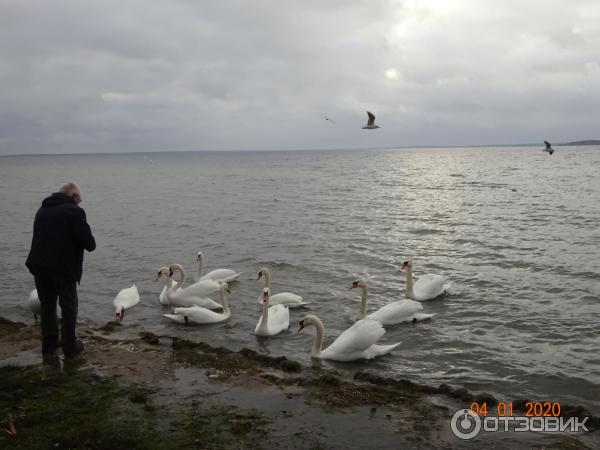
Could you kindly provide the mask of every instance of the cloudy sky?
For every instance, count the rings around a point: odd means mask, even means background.
[[[192,1],[92,0],[0,0],[0,154],[71,152],[201,150],[304,149],[499,144],[600,138],[600,0],[253,0]],[[376,114],[380,130],[362,130],[368,110]]]

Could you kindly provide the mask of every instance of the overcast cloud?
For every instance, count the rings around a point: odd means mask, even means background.
[[[600,138],[600,2],[596,0],[450,0],[194,1],[86,1],[0,1],[0,154],[73,152],[193,150],[308,149],[541,142]],[[376,114],[380,130],[362,130],[368,109]]]

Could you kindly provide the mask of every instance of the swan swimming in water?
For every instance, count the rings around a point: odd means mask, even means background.
[[[388,304],[376,311],[368,315],[366,314],[366,310],[368,290],[368,284],[366,280],[360,279],[352,283],[351,289],[360,288],[362,292],[361,299],[361,304],[358,318],[363,319],[367,318],[379,321],[385,326],[393,325],[404,322],[414,322],[429,319],[435,315],[422,313],[423,307],[421,303],[408,299],[399,300]]]
[[[187,287],[179,289],[186,279],[186,272],[180,264],[172,264],[169,268],[169,275],[171,278],[176,271],[180,274],[180,280],[169,289],[167,290],[166,295],[170,305],[181,307],[189,307],[194,306],[207,307],[211,309],[216,309],[222,306],[207,296],[220,290],[220,284],[213,280],[201,280]]]
[[[345,362],[363,359],[370,359],[387,354],[400,345],[400,343],[385,345],[377,345],[376,342],[385,334],[385,330],[380,322],[370,319],[363,319],[358,321],[345,331],[330,345],[326,349],[322,349],[324,334],[324,327],[322,322],[317,316],[311,315],[306,315],[299,323],[298,333],[306,327],[313,325],[316,329],[316,334],[313,340],[311,351],[311,357]]]
[[[202,252],[198,252],[197,259],[197,265],[198,263],[197,272],[195,279],[197,281],[209,279],[219,282],[223,281],[228,283],[235,280],[242,273],[237,273],[231,269],[227,269],[221,268],[213,270],[208,273],[203,275],[203,263],[204,257]]]
[[[222,313],[218,313],[209,309],[197,306],[189,307],[179,307],[173,309],[173,314],[162,314],[166,317],[176,322],[181,323],[211,324],[225,321],[231,317],[231,313],[225,296],[225,292],[230,293],[227,282],[222,282],[220,288],[220,300],[223,311]]]
[[[172,287],[174,282],[177,283],[170,275],[170,271],[168,267],[163,266],[158,269],[155,281],[158,281],[163,276],[165,280],[165,284],[159,296],[159,303],[164,306],[169,305],[169,301],[166,294],[168,290]],[[176,289],[180,289],[179,287]]]
[[[113,304],[115,308],[115,320],[123,320],[125,312],[125,310],[130,308],[134,306],[139,303],[140,299],[139,293],[137,288],[134,283],[131,287],[123,289],[118,293],[113,301]]]
[[[269,307],[270,288],[265,287],[263,291],[263,301],[262,314],[255,329],[255,334],[259,336],[273,336],[289,328],[289,310],[285,305],[280,304]]]
[[[412,260],[408,259],[402,263],[401,269],[406,270],[406,297],[413,300],[422,301],[433,299],[446,293],[450,287],[452,283],[446,283],[446,278],[441,275],[427,274],[423,275],[415,282],[413,282],[413,273],[412,275],[413,265]]]
[[[172,273],[168,267],[164,266],[159,269],[155,280],[159,280],[164,275],[166,283],[159,297],[159,302],[164,306],[188,307],[197,306],[204,308],[215,309],[221,309],[221,305],[208,297],[184,296],[172,295],[173,303],[172,305],[167,294],[172,287],[177,295],[181,288],[182,281],[175,280],[171,275]]]
[[[271,305],[281,304],[290,308],[296,308],[303,307],[311,302],[305,302],[301,296],[288,292],[284,292],[273,295],[271,295],[269,301]],[[264,267],[259,270],[257,277],[257,280],[264,276],[264,284],[265,288],[269,288],[269,293],[271,288],[272,275],[269,269]],[[263,297],[261,294],[258,298],[258,302],[260,305],[263,301]]]

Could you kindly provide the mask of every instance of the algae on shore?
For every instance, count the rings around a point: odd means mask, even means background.
[[[0,378],[3,382],[3,388],[0,394],[0,417],[5,418],[3,426],[4,431],[0,436],[0,447],[6,445],[16,449],[131,449],[216,448],[257,448],[266,432],[264,426],[269,423],[257,411],[243,412],[233,407],[203,410],[199,408],[182,408],[171,415],[155,407],[149,398],[152,392],[149,387],[138,383],[125,383],[121,380],[99,376],[88,370],[76,370],[62,371],[46,367],[28,367],[6,366],[0,368]]]

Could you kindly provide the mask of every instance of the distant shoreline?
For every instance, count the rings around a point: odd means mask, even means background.
[[[575,146],[594,145],[600,145],[600,140],[583,140],[579,141],[575,141],[562,144],[558,144],[556,145],[571,146]]]

